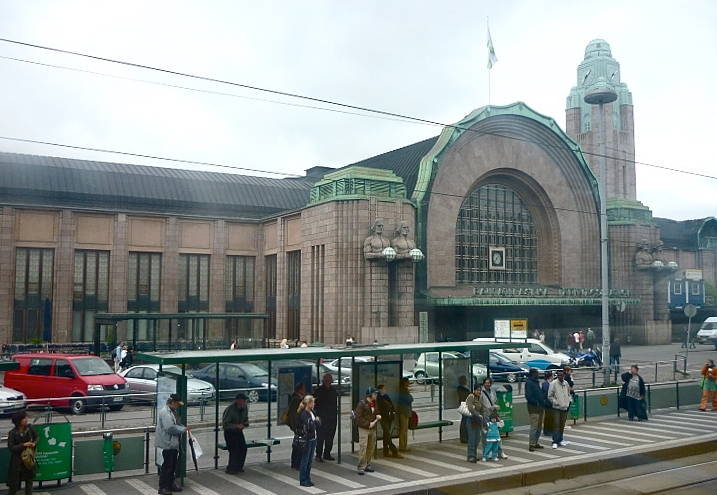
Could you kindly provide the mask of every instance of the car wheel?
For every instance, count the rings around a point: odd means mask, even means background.
[[[414,375],[415,379],[418,384],[425,384],[426,382],[426,373],[422,371],[418,371],[414,373]]]
[[[73,414],[78,415],[86,413],[86,403],[83,398],[79,396],[74,396],[70,401],[70,407]]]
[[[112,411],[120,411],[124,406],[124,404],[120,404],[122,405],[113,405],[109,406],[109,409]]]
[[[515,373],[508,373],[510,374],[506,375],[507,382],[511,383],[515,383],[517,378]]]
[[[248,398],[249,403],[255,403],[259,401],[259,394],[257,390],[252,390],[247,393]]]

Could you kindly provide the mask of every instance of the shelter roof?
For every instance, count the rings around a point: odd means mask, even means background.
[[[185,364],[237,362],[278,360],[313,359],[333,359],[343,357],[394,355],[403,354],[412,354],[430,352],[485,350],[503,347],[505,343],[465,341],[467,342],[454,342],[407,344],[373,345],[337,347],[311,347],[287,349],[273,348],[221,350],[184,351],[169,353],[136,353],[136,360],[162,364]]]
[[[93,161],[44,156],[0,152],[0,194],[6,204],[14,204],[97,209],[99,207],[110,210],[258,219],[305,206],[313,180],[305,178],[291,178],[279,179],[244,175]]]

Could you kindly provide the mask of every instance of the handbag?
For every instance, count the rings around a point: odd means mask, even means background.
[[[415,411],[411,411],[411,414],[409,422],[409,428],[414,428],[418,425],[419,419],[417,414]]]
[[[36,462],[34,449],[30,447],[26,447],[21,453],[21,460],[24,466],[28,470],[33,470],[36,466]]]
[[[470,412],[465,401],[464,401],[462,402],[461,402],[457,410],[460,415],[466,417],[472,416],[471,412]]]
[[[292,449],[299,450],[297,451],[304,452],[307,448],[307,442],[306,438],[299,435],[295,435],[292,442]]]

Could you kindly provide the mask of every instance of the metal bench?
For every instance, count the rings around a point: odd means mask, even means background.
[[[408,426],[410,430],[417,430],[433,428],[441,427],[450,426],[454,424],[454,422],[449,420],[443,420],[441,421],[419,422],[418,424],[412,427]]]
[[[276,445],[280,444],[280,439],[270,438],[272,439],[258,440],[254,440],[246,443],[247,448],[263,447],[267,447]],[[223,443],[218,443],[217,448],[223,450],[227,450],[227,446]]]

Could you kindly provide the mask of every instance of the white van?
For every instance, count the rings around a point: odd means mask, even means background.
[[[541,370],[562,368],[563,366],[570,365],[570,357],[564,353],[556,352],[545,344],[536,339],[528,339],[524,342],[506,342],[502,339],[498,339],[497,342],[504,342],[506,347],[495,349],[509,359]],[[473,341],[484,342],[496,342],[496,339],[490,338],[477,338]]]
[[[708,317],[703,323],[700,329],[697,333],[695,337],[695,342],[702,344],[712,344],[714,343],[717,347],[717,317]]]

